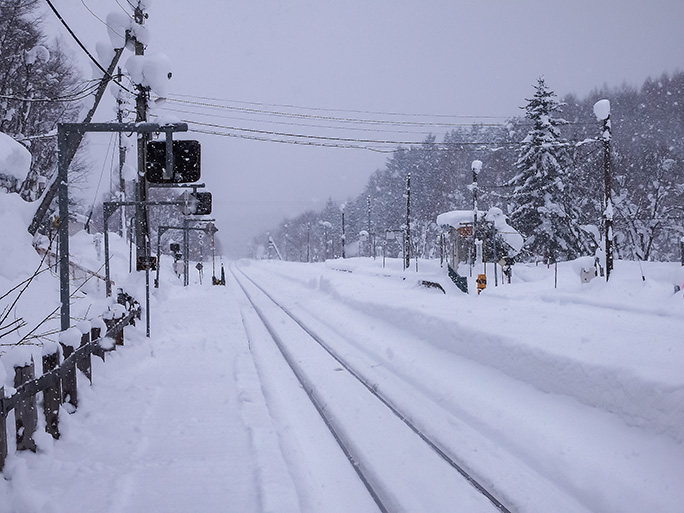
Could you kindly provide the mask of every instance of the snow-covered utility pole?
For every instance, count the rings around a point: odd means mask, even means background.
[[[136,270],[148,269],[149,245],[149,235],[148,212],[145,203],[147,199],[147,182],[143,175],[146,169],[146,148],[149,138],[149,134],[138,134],[137,146],[138,162],[138,172],[136,216]],[[136,84],[138,92],[136,99],[136,123],[147,122],[149,88],[141,84]],[[134,12],[135,23],[142,26],[147,16],[143,8],[143,2],[139,0]],[[143,56],[145,51],[144,45],[136,36],[134,47],[136,56]]]
[[[611,195],[612,183],[612,177],[611,150],[610,146],[611,138],[610,103],[608,99],[602,99],[595,103],[593,109],[597,120],[602,122],[601,134],[599,139],[603,142],[604,148],[604,186],[605,192],[604,225],[606,279],[608,282],[613,266],[613,253],[612,249],[613,235],[613,208]]]

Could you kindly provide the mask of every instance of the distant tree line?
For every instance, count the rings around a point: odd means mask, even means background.
[[[599,140],[601,126],[592,109],[598,99],[609,99],[611,104],[614,223],[614,246],[618,258],[649,260],[679,260],[679,241],[684,232],[684,72],[648,80],[640,87],[599,88],[582,99],[569,95],[559,101],[542,77],[537,81],[524,109],[526,114],[497,126],[476,125],[454,129],[439,142],[431,135],[418,145],[397,148],[384,165],[371,176],[361,194],[341,204],[330,200],[321,211],[307,211],[296,217],[284,220],[269,233],[286,260],[313,261],[342,257],[342,210],[347,245],[358,240],[362,229],[371,233],[370,242],[358,244],[361,254],[368,254],[384,243],[392,256],[401,255],[401,238],[386,240],[388,230],[402,230],[406,228],[407,178],[411,177],[409,229],[411,234],[411,251],[421,257],[438,257],[441,230],[435,219],[442,212],[472,208],[472,161],[478,160],[484,163],[478,177],[478,206],[480,210],[499,206],[527,241],[519,258],[527,260],[561,261],[595,253],[601,242],[603,213],[605,209],[603,179],[603,147]],[[266,234],[253,239],[252,253],[266,254]]]

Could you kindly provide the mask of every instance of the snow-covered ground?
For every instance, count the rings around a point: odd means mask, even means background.
[[[235,265],[319,332],[429,432],[440,438],[460,462],[515,512],[681,512],[684,505],[684,343],[684,296],[673,287],[682,284],[681,265],[643,263],[643,274],[637,263],[618,261],[609,285],[599,278],[583,285],[572,263],[559,265],[557,289],[552,268],[515,264],[512,284],[493,286],[492,266],[485,293],[464,295],[450,283],[438,261],[423,262],[405,272],[397,260],[348,259],[316,264],[241,261]],[[37,454],[11,452],[0,482],[0,512],[123,511],[290,512],[377,511],[348,463],[276,351],[230,271],[226,288],[196,283],[185,289],[173,275],[168,262],[163,262],[162,285],[151,297],[152,338],[144,337],[144,326],[127,328],[126,345],[102,362],[94,358],[94,385],[81,387],[80,407],[72,416],[63,411],[60,441],[40,433]],[[99,258],[89,237],[82,233],[72,242],[87,267],[95,266]],[[139,276],[128,274],[124,257],[114,264],[114,278],[140,295]],[[41,278],[49,293],[33,299],[43,306],[56,305],[57,293]],[[418,285],[419,280],[439,281],[447,293]],[[106,303],[95,285],[88,295],[100,307]],[[2,276],[5,290],[16,277]],[[414,504],[408,511],[420,511],[428,505]],[[10,385],[10,368],[1,377]]]

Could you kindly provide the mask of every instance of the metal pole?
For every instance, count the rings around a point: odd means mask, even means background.
[[[150,327],[151,325],[150,310],[150,272],[149,265],[146,265],[145,275],[146,277],[146,313],[146,336],[148,339],[151,335],[151,331]],[[146,244],[149,248],[149,240],[147,240]]]
[[[186,216],[183,221],[183,227],[184,249],[184,286],[189,286],[189,238],[188,219]]]
[[[157,264],[155,284],[155,288],[159,288],[160,272],[161,246],[160,247],[162,231],[160,227],[157,227],[157,249],[156,253],[157,257]]]
[[[104,241],[105,263],[106,294],[107,297],[110,297],[112,292],[111,290],[110,275],[109,248],[109,244],[108,221],[109,218],[106,207],[104,207]]]
[[[494,274],[494,281],[495,287],[498,286],[497,267],[498,263],[498,259],[496,243],[496,231],[494,232],[493,241],[493,248],[494,254],[493,258]]]
[[[342,258],[344,259],[346,258],[345,251],[346,242],[345,227],[345,214],[343,209],[342,212]]]
[[[406,196],[407,200],[406,205],[406,220],[405,239],[404,244],[405,248],[404,261],[404,269],[408,269],[410,266],[410,242],[411,238],[410,233],[410,208],[411,176],[410,171],[407,176],[407,181]]]
[[[126,148],[123,143],[123,132],[118,132],[119,154],[119,199],[121,201],[125,201],[126,191],[126,184],[123,171],[126,157]],[[126,218],[126,211],[124,206],[120,212],[120,228],[119,233],[123,240],[125,238],[127,229],[125,220]],[[122,91],[119,91],[119,95],[117,97],[117,121],[122,124],[123,121],[123,101],[120,95]],[[118,72],[119,79],[122,76],[121,69],[119,67]]]
[[[603,132],[602,136],[604,145],[604,177],[605,199],[605,208],[604,212],[605,232],[606,270],[606,281],[608,281],[613,267],[613,209],[611,193],[612,185],[611,158],[610,142],[611,136],[611,130],[610,115],[603,121]]]
[[[476,261],[476,246],[477,236],[478,208],[477,202],[478,184],[477,177],[479,169],[478,167],[477,160],[472,162],[471,166],[472,174],[472,181],[473,203],[473,230],[472,237],[473,243],[472,250],[473,248],[472,257],[472,265],[475,265]]]
[[[59,225],[58,229],[59,237],[59,259],[60,295],[61,307],[60,311],[61,329],[63,331],[67,330],[70,326],[70,320],[69,257],[69,226],[68,197],[68,168],[69,164],[67,155],[69,150],[69,143],[70,141],[69,132],[60,123],[58,126],[58,175]]]

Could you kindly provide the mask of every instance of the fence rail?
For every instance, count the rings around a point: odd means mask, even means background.
[[[104,361],[106,352],[113,350],[124,343],[123,335],[125,326],[135,323],[135,318],[140,319],[140,305],[133,301],[128,301],[124,297],[124,302],[128,303],[128,309],[103,319],[107,330],[102,337],[100,327],[91,327],[90,331],[82,334],[80,346],[76,348],[61,343],[64,360],[60,363],[59,347],[55,346],[54,352],[42,355],[42,375],[35,379],[35,367],[33,359],[26,365],[15,368],[14,392],[6,397],[5,387],[0,387],[0,471],[2,471],[8,452],[7,416],[12,410],[15,414],[16,440],[16,450],[37,450],[33,437],[38,425],[37,395],[43,392],[43,412],[46,422],[45,430],[57,440],[59,436],[59,409],[62,404],[68,403],[75,409],[78,403],[77,374],[76,369],[80,369],[92,384],[91,355],[100,356]],[[110,347],[105,347],[101,343],[106,339],[114,339]]]

